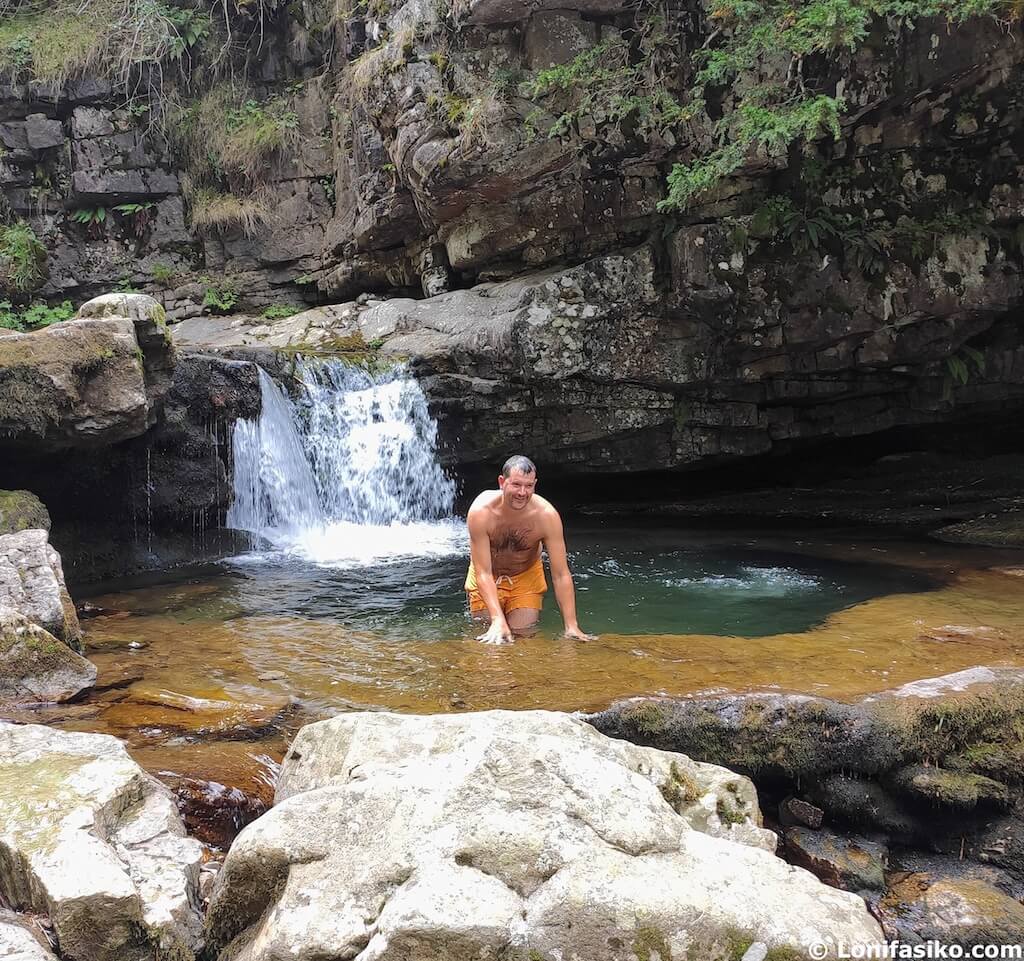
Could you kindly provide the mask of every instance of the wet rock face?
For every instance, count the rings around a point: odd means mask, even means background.
[[[108,736],[64,733],[42,727],[0,724],[0,780],[5,788],[0,794],[0,897],[16,909],[47,915],[60,943],[62,955],[85,961],[145,961],[156,956],[182,961],[193,958],[200,945],[197,883],[202,846],[186,837],[171,795],[132,761],[122,743]]]
[[[221,958],[340,957],[475,959],[502,953],[511,958],[574,956],[621,961],[646,956],[676,957],[698,947],[710,954],[725,953],[740,939],[798,951],[812,938],[853,943],[877,940],[880,932],[858,898],[822,887],[813,877],[774,858],[774,836],[759,827],[759,813],[748,781],[720,768],[602,738],[575,718],[543,712],[485,712],[480,714],[419,717],[379,714],[348,714],[302,728],[285,760],[273,809],[238,835],[218,876],[207,918],[209,945]]]

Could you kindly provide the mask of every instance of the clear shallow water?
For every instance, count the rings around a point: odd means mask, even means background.
[[[581,623],[592,633],[629,635],[696,634],[748,637],[806,630],[824,621],[831,613],[877,595],[930,589],[936,582],[918,571],[757,550],[753,548],[679,544],[678,538],[653,531],[613,530],[579,532],[571,538],[570,553]],[[262,615],[331,622],[353,630],[372,632],[389,641],[436,641],[479,633],[467,619],[463,585],[468,550],[463,524],[442,522],[377,528],[338,524],[286,551],[255,553],[225,560],[221,575],[208,579],[209,593],[200,603],[190,600],[176,613],[189,621],[215,621]],[[553,592],[550,588],[541,623],[541,632],[554,638],[562,627]],[[158,597],[149,595],[148,602],[163,607]]]

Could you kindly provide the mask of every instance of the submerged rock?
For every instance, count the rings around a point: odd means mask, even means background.
[[[0,536],[0,605],[13,608],[38,625],[76,650],[81,651],[81,631],[76,612],[66,586],[60,556],[50,544],[46,530],[34,529]]]
[[[0,703],[60,702],[68,700],[94,685],[97,673],[96,667],[59,640],[12,608],[0,606]]]
[[[582,958],[621,961],[731,950],[737,939],[800,951],[813,939],[852,944],[875,941],[881,933],[858,898],[822,886],[813,876],[774,857],[774,836],[763,830],[751,782],[722,769],[675,755],[608,740],[577,719],[549,712],[497,712],[423,717],[368,713],[343,715],[302,728],[285,760],[273,809],[238,835],[217,880],[208,917],[209,947],[232,959],[355,957],[385,961],[393,959]]]
[[[59,940],[62,956],[80,961],[149,961],[155,956],[172,961],[191,960],[201,944],[197,883],[202,847],[187,837],[169,791],[144,772],[129,756],[123,744],[110,736],[59,732],[41,726],[0,724],[0,897],[17,909],[47,914]]]
[[[787,856],[792,862],[808,869],[826,883],[845,890],[860,891],[885,888],[884,864],[887,853],[884,845],[861,838],[843,837],[828,831],[816,831],[800,827],[794,827],[787,830],[784,837]]]

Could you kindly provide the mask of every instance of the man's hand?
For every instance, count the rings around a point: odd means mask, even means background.
[[[513,639],[513,633],[506,621],[494,619],[491,623],[487,631],[483,634],[477,637],[477,640],[490,644],[502,644],[511,642]]]
[[[563,637],[567,639],[572,639],[580,641],[591,641],[596,640],[597,635],[591,635],[584,633],[576,624],[572,627],[566,627],[563,633]]]

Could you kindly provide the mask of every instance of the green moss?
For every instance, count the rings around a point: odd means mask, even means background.
[[[44,505],[33,493],[24,490],[10,491],[0,490],[0,536],[28,529],[50,529],[50,518]]]
[[[664,733],[667,721],[667,715],[664,709],[655,702],[643,701],[627,708],[621,714],[622,721],[644,736],[651,737]]]
[[[742,804],[739,800],[735,801],[730,801],[724,798],[719,798],[716,807],[716,811],[721,822],[729,825],[745,823],[747,815],[740,810]]]
[[[696,780],[687,772],[681,770],[675,760],[670,763],[669,778],[659,786],[659,790],[668,804],[678,813],[701,797],[701,790]]]
[[[671,949],[664,934],[656,928],[650,925],[643,925],[637,929],[632,945],[632,949],[637,961],[673,961]]]

